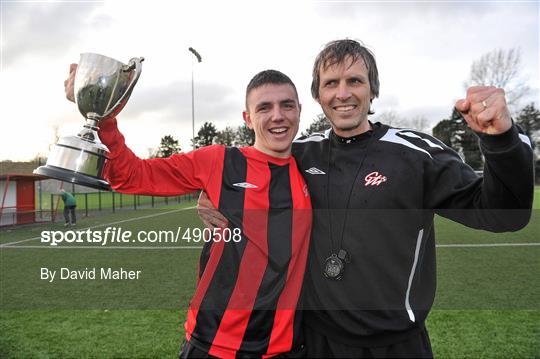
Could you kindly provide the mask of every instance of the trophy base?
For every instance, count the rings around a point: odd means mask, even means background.
[[[109,183],[102,179],[77,172],[49,165],[39,167],[32,172],[35,174],[41,175],[59,180],[76,184],[101,190],[111,191]]]

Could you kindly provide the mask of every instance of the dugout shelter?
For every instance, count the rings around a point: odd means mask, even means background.
[[[1,198],[0,213],[0,226],[27,224],[36,222],[35,193],[35,182],[46,178],[45,177],[32,174],[19,174],[13,173],[11,174],[4,174],[0,175],[0,194]]]

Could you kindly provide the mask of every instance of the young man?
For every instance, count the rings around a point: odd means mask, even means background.
[[[291,143],[297,132],[301,108],[295,86],[287,76],[278,71],[268,70],[256,75],[247,86],[244,120],[255,132],[256,139],[253,147],[235,148],[215,145],[161,159],[140,160],[127,146],[114,118],[101,123],[99,132],[100,140],[110,149],[110,160],[105,168],[106,177],[117,192],[169,196],[200,190],[206,191],[211,201],[228,219],[228,230],[223,230],[220,235],[227,240],[206,242],[200,257],[197,289],[190,303],[185,325],[186,339],[180,357],[248,357],[295,356],[303,349],[301,337],[300,314],[297,310],[308,252],[311,223],[311,205],[307,188],[291,154]],[[67,98],[72,99],[72,73],[66,84]]]
[[[471,129],[479,134],[481,148],[486,160],[483,178],[478,176],[454,151],[435,138],[414,130],[393,128],[379,123],[372,124],[368,120],[372,100],[379,96],[379,81],[375,59],[369,50],[355,40],[338,40],[328,44],[317,57],[313,70],[312,94],[331,123],[332,129],[323,134],[315,134],[294,142],[293,153],[309,187],[314,211],[312,239],[304,289],[304,313],[307,357],[432,357],[432,351],[424,323],[433,302],[436,289],[434,219],[436,213],[471,227],[500,232],[517,230],[528,224],[533,198],[532,151],[529,140],[513,125],[506,104],[503,90],[491,87],[473,87],[468,90],[466,98],[457,102],[456,107],[463,115]],[[209,216],[207,222],[217,222]]]

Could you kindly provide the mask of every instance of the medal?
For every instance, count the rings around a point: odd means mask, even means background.
[[[342,249],[337,255],[335,253],[326,259],[325,263],[324,274],[327,278],[335,280],[341,280],[343,276],[345,267],[345,263],[349,263],[349,259],[346,251]]]

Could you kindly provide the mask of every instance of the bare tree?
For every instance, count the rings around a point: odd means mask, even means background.
[[[320,114],[316,116],[316,117],[307,129],[301,133],[301,136],[308,136],[313,133],[322,133],[324,132],[331,127],[330,123],[327,119],[324,114]]]
[[[159,153],[159,148],[149,147],[147,149],[147,158],[157,158]]]
[[[57,124],[52,125],[53,137],[52,143],[49,144],[49,153],[53,147],[56,143],[58,143],[60,137],[59,134],[59,125]]]
[[[395,111],[386,111],[378,115],[374,120],[379,121],[387,125],[398,128],[408,128],[420,131],[428,131],[430,126],[429,122],[425,116],[417,115],[411,118],[399,116]]]
[[[510,108],[514,109],[518,106],[520,99],[526,95],[530,90],[526,83],[526,80],[522,79],[520,75],[521,63],[521,56],[519,48],[513,48],[508,50],[498,49],[484,54],[477,60],[472,63],[471,68],[470,77],[464,84],[465,89],[471,86],[494,86],[502,88],[505,90],[507,102]]]
[[[416,115],[409,120],[412,129],[414,129],[425,132],[429,132],[429,130],[431,127],[430,122],[425,116],[421,115]]]
[[[402,128],[409,127],[405,122],[405,118],[398,116],[398,115],[395,111],[391,110],[392,111],[386,111],[379,114],[373,119],[376,121],[381,122],[387,125],[398,128]]]

